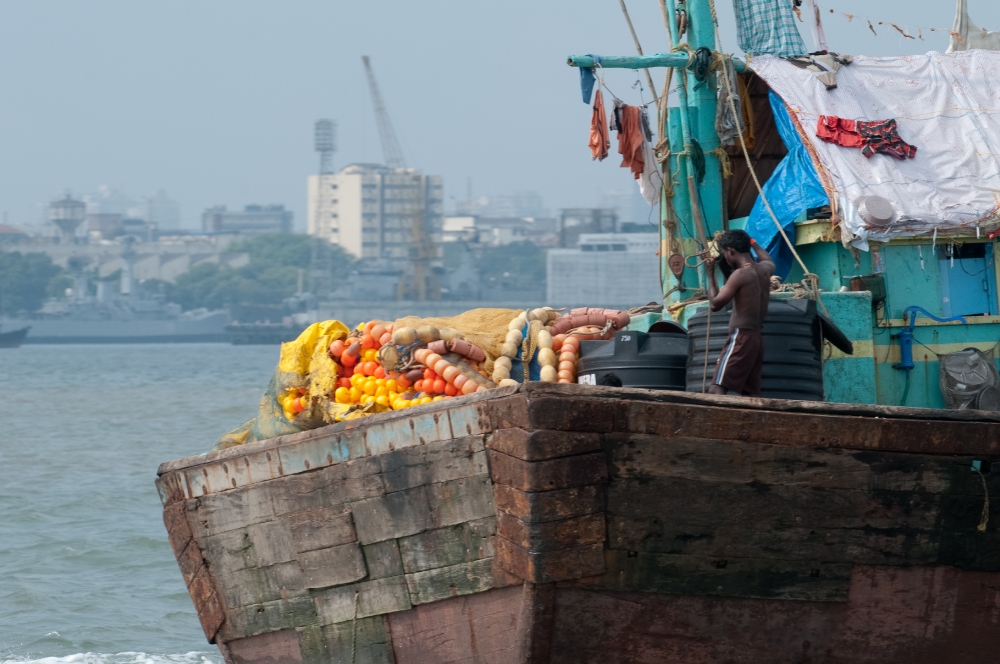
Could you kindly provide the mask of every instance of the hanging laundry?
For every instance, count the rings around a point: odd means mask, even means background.
[[[610,117],[609,130],[617,132],[621,130],[621,123],[620,118],[623,102],[616,98],[614,101],[614,107]]]
[[[644,164],[643,171],[639,179],[640,192],[649,205],[653,206],[659,202],[662,183],[662,177],[652,147],[654,137],[649,120],[649,116],[646,108],[642,107],[640,111],[640,123],[642,128],[643,140],[642,149]]]
[[[864,156],[870,158],[877,153],[889,155],[899,160],[914,159],[918,148],[904,142],[898,133],[898,127],[895,119],[868,122],[841,118],[834,116],[819,116],[816,136],[820,139],[846,147],[860,147]]]
[[[725,146],[732,145],[737,142],[738,137],[743,129],[741,118],[733,115],[733,107],[739,114],[742,105],[740,94],[740,87],[737,81],[736,73],[731,59],[726,58],[723,71],[719,73],[719,77],[725,76],[728,80],[729,84],[724,80],[718,81],[718,99],[715,126],[721,145]],[[729,102],[729,90],[732,90],[733,104]]]
[[[1000,50],[1000,32],[988,31],[977,26],[968,15],[966,4],[966,0],[957,0],[956,15],[951,37],[948,53],[973,49]]]
[[[594,102],[592,119],[590,131],[589,145],[592,154],[592,158],[603,161],[608,155],[610,144],[607,122],[602,91],[598,89],[594,97]]]
[[[623,104],[615,110],[619,111],[618,152],[623,156],[622,167],[629,167],[635,179],[639,179],[644,169],[645,164],[642,147],[644,140],[641,127],[640,108]]]
[[[806,21],[810,27],[814,44],[815,50],[824,52],[828,51],[826,43],[825,33],[822,25],[820,9],[814,0],[806,0]]]
[[[829,52],[812,54],[805,56],[785,58],[790,63],[813,72],[820,81],[826,86],[827,90],[831,90],[837,88],[837,80],[836,73],[841,67],[850,65],[853,61],[852,56]]]
[[[802,55],[808,52],[795,24],[793,12],[793,3],[789,0],[732,0],[736,17],[739,47],[746,53],[752,56],[768,54],[783,57],[788,57]]]
[[[651,143],[653,142],[653,134],[652,132],[648,114],[646,107],[641,107],[640,112],[640,117],[643,134],[646,140]]]
[[[638,179],[641,194],[646,201],[650,206],[654,206],[659,202],[662,185],[662,175],[658,167],[650,142],[644,140],[642,144],[642,150],[644,162],[644,167],[641,175]]]
[[[596,78],[593,68],[588,68],[580,67],[580,79],[582,96],[584,104],[589,104],[591,99]],[[598,66],[601,62],[601,56],[592,54],[588,54]]]

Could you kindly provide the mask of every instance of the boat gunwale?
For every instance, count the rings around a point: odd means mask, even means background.
[[[1000,412],[969,410],[951,410],[863,404],[852,404],[716,395],[689,392],[534,382],[496,389],[397,411],[382,413],[220,450],[186,457],[160,464],[156,475],[161,477],[169,473],[316,439],[369,425],[436,413],[462,406],[522,394],[528,399],[545,397],[613,399],[655,403],[669,403],[721,408],[866,418],[955,422],[959,424],[1000,424]]]

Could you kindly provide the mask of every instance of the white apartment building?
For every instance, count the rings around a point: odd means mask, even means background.
[[[658,233],[583,233],[578,236],[578,246],[572,249],[550,249],[547,255],[547,301],[559,306],[606,306],[616,308],[628,308],[663,300],[660,283],[660,259],[657,253],[660,247],[660,238]]]
[[[435,242],[439,242],[443,224],[443,182],[441,176],[425,176],[412,169],[393,169],[371,164],[352,164],[335,174],[310,176],[308,180],[308,233],[341,246],[355,256],[364,259],[407,260],[414,218],[421,213],[425,229]]]

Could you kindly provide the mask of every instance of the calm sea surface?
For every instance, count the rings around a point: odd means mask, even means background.
[[[220,434],[253,416],[277,360],[277,346],[237,347],[222,344],[30,346],[0,351],[0,664],[46,661],[93,664],[221,662],[217,649],[206,642],[167,540],[154,481],[158,463],[210,450]]]

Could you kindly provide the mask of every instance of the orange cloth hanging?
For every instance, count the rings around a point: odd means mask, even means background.
[[[629,167],[635,179],[639,179],[644,171],[645,163],[643,155],[643,146],[644,138],[640,122],[640,108],[623,104],[620,108],[620,126],[618,134],[619,145],[618,150],[623,157],[621,167]]]
[[[595,93],[592,120],[590,131],[589,145],[592,155],[592,159],[602,160],[607,157],[610,148],[609,131],[602,93],[599,88]]]

